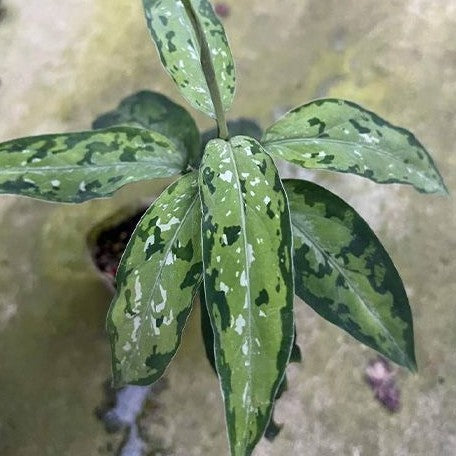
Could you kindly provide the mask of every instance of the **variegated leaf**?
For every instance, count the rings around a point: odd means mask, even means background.
[[[200,313],[201,333],[205,350],[206,357],[214,373],[218,373],[217,372],[215,361],[214,348],[214,336],[208,311],[204,293],[204,284],[200,289],[199,295],[200,301]]]
[[[177,151],[175,145],[159,133],[131,127],[117,127],[105,130],[37,136],[17,139],[0,144],[0,194],[15,194],[52,201],[78,203],[91,199],[109,196],[127,183],[154,178],[162,178],[180,174],[185,164],[185,158],[181,152]]]
[[[191,309],[193,298],[202,280],[202,267],[200,230],[201,216],[198,191],[197,177],[196,172],[182,177],[165,191],[160,196],[146,212],[135,230],[123,256],[116,276],[117,292],[108,314],[107,325],[112,347],[114,380],[116,385],[131,384],[149,384],[155,381],[162,375],[178,348],[184,326]]]
[[[93,124],[93,129],[102,129],[114,126],[125,125],[144,128],[155,131],[162,134],[174,143],[179,151],[192,162],[196,162],[200,154],[200,148],[201,140],[199,131],[193,119],[186,110],[165,96],[155,92],[147,91],[142,91],[127,97],[122,101],[116,109],[102,115],[95,120]]]
[[[380,242],[364,220],[344,201],[318,185],[306,181],[290,180],[284,182],[289,201],[294,237],[294,261],[296,294],[324,318],[348,332],[352,336],[395,362],[412,370],[416,369],[414,346],[412,316],[405,290],[395,266]]]
[[[151,35],[157,47],[162,62],[165,68],[177,85],[183,95],[194,107],[215,118],[215,111],[201,62],[201,49],[194,25],[195,19],[200,25],[204,34],[204,38],[208,45],[222,104],[225,111],[229,109],[232,103],[235,89],[235,70],[230,48],[222,24],[215,14],[209,0],[143,0],[146,18]]]
[[[207,359],[215,374],[217,374],[217,370],[215,362],[214,345],[214,335],[204,295],[204,288],[201,286],[199,295],[200,297],[200,301],[201,331]],[[265,436],[269,441],[273,441],[280,432],[283,426],[281,424],[277,424],[274,419],[274,411],[273,411],[269,422],[265,430]],[[296,330],[295,328],[293,345],[289,361],[291,363],[299,363],[302,359],[300,347],[297,345],[296,338]],[[288,388],[288,383],[287,376],[285,375],[276,393],[275,400],[276,402]]]
[[[430,193],[446,193],[445,185],[430,156],[420,142],[407,130],[394,126],[376,115],[351,102],[334,99],[321,99],[302,106],[288,113],[265,132],[262,143],[267,151],[275,157],[283,159],[306,168],[317,169],[324,169],[360,175],[379,183],[399,183],[412,185],[421,192]]]
[[[215,374],[217,371],[215,363],[214,350],[214,337],[209,315],[204,294],[204,288],[202,285],[199,292],[200,304],[200,309],[201,331],[207,359]],[[297,342],[296,327],[294,333],[294,339],[289,361],[291,363],[302,363],[302,355],[301,350]],[[282,382],[287,384],[287,379],[285,375]],[[277,394],[282,393],[281,392],[281,388],[279,388]],[[278,394],[275,398],[278,399]]]
[[[267,427],[265,431],[265,435],[266,439],[272,442],[279,434],[283,428],[283,424],[279,424],[275,421],[274,416],[274,409],[273,409],[270,420]],[[296,326],[295,328],[293,344],[290,356],[289,363],[300,363],[302,360],[301,350],[297,342]],[[280,399],[283,393],[288,390],[288,383],[287,374],[283,378],[278,390],[276,394],[276,401]]]
[[[293,341],[293,281],[291,251],[292,240],[287,200],[277,171],[271,159],[253,138],[235,137],[229,142],[214,139],[208,143],[200,170],[200,191],[203,209],[202,235],[205,293],[215,339],[215,358],[224,396],[227,424],[232,456],[249,455],[264,432],[269,421],[275,396],[283,378]]]

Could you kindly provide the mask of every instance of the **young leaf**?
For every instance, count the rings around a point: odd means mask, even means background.
[[[266,150],[275,157],[283,159],[306,168],[317,169],[324,169],[360,175],[379,183],[399,183],[413,185],[418,191],[428,193],[447,193],[442,179],[430,156],[413,134],[404,129],[392,125],[371,112],[351,102],[334,99],[321,99],[302,106],[288,113],[266,131],[262,141]]]
[[[248,456],[264,432],[269,421],[275,396],[284,376],[293,341],[293,281],[291,251],[292,240],[287,200],[274,163],[254,139],[245,137],[235,137],[229,142],[214,139],[208,143],[200,170],[200,189],[203,211],[202,235],[205,293],[215,339],[215,359],[224,397],[226,417],[232,456]]]
[[[117,386],[128,384],[149,384],[157,380],[164,372],[179,346],[183,328],[191,309],[193,298],[202,280],[202,271],[200,230],[201,220],[196,172],[182,177],[165,191],[146,212],[135,230],[123,256],[116,276],[117,286],[117,293],[111,305],[107,320],[107,326],[112,348],[114,381]]]
[[[208,0],[143,0],[146,18],[151,35],[157,47],[162,63],[185,97],[191,105],[212,117],[216,116],[215,110],[201,61],[204,50],[199,41],[203,38],[207,44],[219,92],[224,111],[228,111],[232,103],[235,87],[235,70],[230,48],[222,25]],[[202,37],[197,30],[197,26],[202,29]]]
[[[38,136],[17,139],[0,144],[0,194],[15,194],[52,201],[78,203],[91,199],[109,196],[126,184],[146,179],[167,177],[179,174],[185,165],[185,158],[182,153],[178,152],[174,144],[159,133],[131,127],[117,127],[105,130]]]
[[[135,127],[140,127],[158,132],[162,134],[174,143],[183,156],[189,157],[190,161],[196,161],[200,154],[200,148],[201,140],[199,131],[193,119],[185,109],[175,103],[165,96],[155,92],[147,91],[142,91],[127,97],[122,101],[116,109],[100,116],[93,122],[93,129],[99,129],[122,125],[129,125]]]
[[[348,332],[352,336],[395,362],[412,370],[416,369],[412,317],[406,293],[398,273],[392,261],[378,239],[363,219],[344,201],[318,185],[306,181],[288,180],[284,182],[289,201],[294,239],[294,261],[296,294],[324,318]]]

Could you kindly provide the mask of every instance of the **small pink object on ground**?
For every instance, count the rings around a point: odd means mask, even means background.
[[[229,16],[230,14],[230,8],[227,4],[222,2],[219,2],[215,4],[215,11],[218,16],[222,18],[225,18]]]
[[[400,407],[400,391],[396,383],[396,372],[391,367],[390,363],[384,358],[379,356],[375,359],[371,360],[368,365],[365,372],[365,379],[372,389],[374,391],[375,397],[385,408],[391,412],[397,412]]]

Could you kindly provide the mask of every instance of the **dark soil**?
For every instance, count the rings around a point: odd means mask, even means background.
[[[103,231],[99,234],[95,241],[92,254],[96,265],[100,271],[104,273],[111,279],[114,285],[115,275],[123,253],[132,234],[135,228],[143,215],[144,211],[142,211],[123,221],[119,224],[113,227]]]

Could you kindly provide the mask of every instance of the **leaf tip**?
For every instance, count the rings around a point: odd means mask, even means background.
[[[400,364],[407,369],[410,373],[415,374],[418,372],[418,368],[414,349],[413,347],[410,352],[405,353],[403,360]]]
[[[437,175],[437,176],[434,181],[436,185],[434,189],[429,192],[429,193],[433,193],[444,196],[449,196],[450,194],[449,190],[443,178],[439,172],[437,168],[435,168]]]
[[[130,385],[139,386],[149,386],[153,384],[159,377],[152,377],[154,376],[146,377],[138,375],[134,375],[126,370],[124,371],[120,368],[113,366],[112,371],[112,384],[115,389],[119,389],[126,386]]]
[[[408,370],[413,374],[417,374],[418,372],[418,366],[415,358],[413,355],[413,359],[410,359],[407,366]]]
[[[113,366],[112,371],[112,381],[111,381],[113,389],[119,389],[126,386],[128,384],[123,377],[121,371],[117,369]]]
[[[442,177],[441,182],[441,191],[438,193],[446,197],[448,197],[450,196],[450,192]]]
[[[443,178],[437,170],[437,176],[433,181],[435,185],[434,187],[425,193],[433,193],[439,195],[445,196],[449,196],[450,194],[449,190]]]

